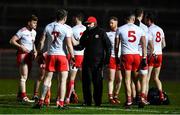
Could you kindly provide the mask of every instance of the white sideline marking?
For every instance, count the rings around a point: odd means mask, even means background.
[[[1,94],[0,97],[13,96],[17,96],[17,94]],[[30,95],[32,94],[28,94],[26,95]]]
[[[164,111],[163,112],[161,111],[152,110],[138,109],[135,108],[129,109],[113,108],[107,107],[83,107],[75,106],[77,107],[68,106],[69,108],[76,109],[82,109],[97,110],[105,110],[118,111],[118,110],[123,111],[127,111],[138,112],[142,112],[155,113],[166,114],[170,112],[172,114],[179,114],[179,112]],[[0,97],[12,96],[16,96],[18,94],[1,94]],[[57,108],[57,106],[48,106],[51,108]],[[0,105],[4,105],[5,104],[0,104]],[[31,94],[26,94],[29,95]]]
[[[118,111],[124,111],[139,112],[146,112],[150,114],[154,113],[157,114],[157,113],[161,114],[165,114],[169,113],[174,114],[179,114],[179,112],[164,111],[163,112],[161,111],[152,110],[138,109],[133,108],[131,109],[125,109],[117,108],[103,107],[81,107],[77,106],[77,107],[68,106],[71,110],[71,108],[74,109],[82,109],[97,110],[105,110],[116,111],[120,110]],[[57,106],[48,106],[51,108],[57,108]]]
[[[0,97],[12,96],[16,96],[18,94],[1,94]]]
[[[120,110],[121,111],[126,111],[139,112],[143,112],[156,113],[162,113],[160,111],[146,110],[143,109],[139,110],[133,108],[131,109],[123,109],[117,108],[103,107],[77,107],[79,106],[76,107],[68,106],[69,108],[76,109],[83,109],[96,110],[105,110],[116,111]],[[50,106],[48,107],[57,108],[57,106],[56,106]],[[170,111],[165,111],[168,112]]]

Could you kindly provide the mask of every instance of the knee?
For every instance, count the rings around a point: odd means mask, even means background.
[[[27,78],[23,77],[19,80],[22,82],[26,82]]]

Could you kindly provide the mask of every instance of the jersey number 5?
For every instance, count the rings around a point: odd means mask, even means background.
[[[128,36],[129,40],[127,41],[131,42],[135,42],[136,40],[135,31],[128,31]]]
[[[160,42],[161,40],[161,33],[158,31],[156,34],[156,42]]]

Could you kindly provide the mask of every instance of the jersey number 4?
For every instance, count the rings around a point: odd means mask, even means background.
[[[131,42],[135,42],[136,40],[135,31],[128,31],[128,36],[129,40],[127,41]]]

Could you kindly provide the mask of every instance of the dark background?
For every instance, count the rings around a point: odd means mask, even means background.
[[[71,25],[72,19],[71,21],[73,15],[78,12],[82,12],[86,19],[90,15],[96,16],[98,21],[98,25],[106,29],[108,28],[108,18],[111,16],[115,16],[119,18],[119,26],[123,24],[123,15],[126,11],[130,10],[134,10],[136,8],[140,7],[147,11],[153,11],[157,14],[158,18],[157,24],[164,30],[166,38],[167,46],[163,52],[179,52],[180,50],[180,8],[177,0],[48,0],[50,1],[44,0],[0,0],[0,48],[13,48],[9,44],[10,38],[22,27],[26,25],[26,17],[31,14],[36,14],[39,19],[37,30],[37,42],[40,35],[41,35],[42,31],[46,24],[50,23],[53,19],[54,13],[57,9],[64,8],[69,11],[69,15],[68,19],[67,24]]]
[[[81,12],[85,14],[85,19],[91,15],[97,17],[98,25],[105,29],[109,28],[108,27],[108,20],[110,16],[115,16],[119,18],[119,26],[123,24],[123,14],[128,11],[139,7],[144,8],[145,12],[150,11],[154,11],[157,15],[157,24],[163,29],[165,34],[167,47],[162,51],[164,52],[162,70],[161,69],[160,79],[167,80],[172,80],[179,81],[180,79],[179,74],[180,76],[180,52],[179,54],[180,48],[180,13],[179,0],[114,0],[116,1],[110,0],[47,0],[0,0],[0,78],[17,78],[18,74],[18,69],[16,65],[16,50],[9,43],[9,41],[14,34],[21,28],[26,25],[26,17],[32,14],[36,14],[39,18],[37,30],[37,38],[36,43],[38,43],[38,40],[45,26],[49,23],[53,21],[54,13],[58,9],[62,8],[67,9],[69,13],[68,17],[67,24],[71,25],[72,20],[72,16],[76,13]],[[35,61],[32,69],[31,76],[37,77],[38,71],[38,67]]]

